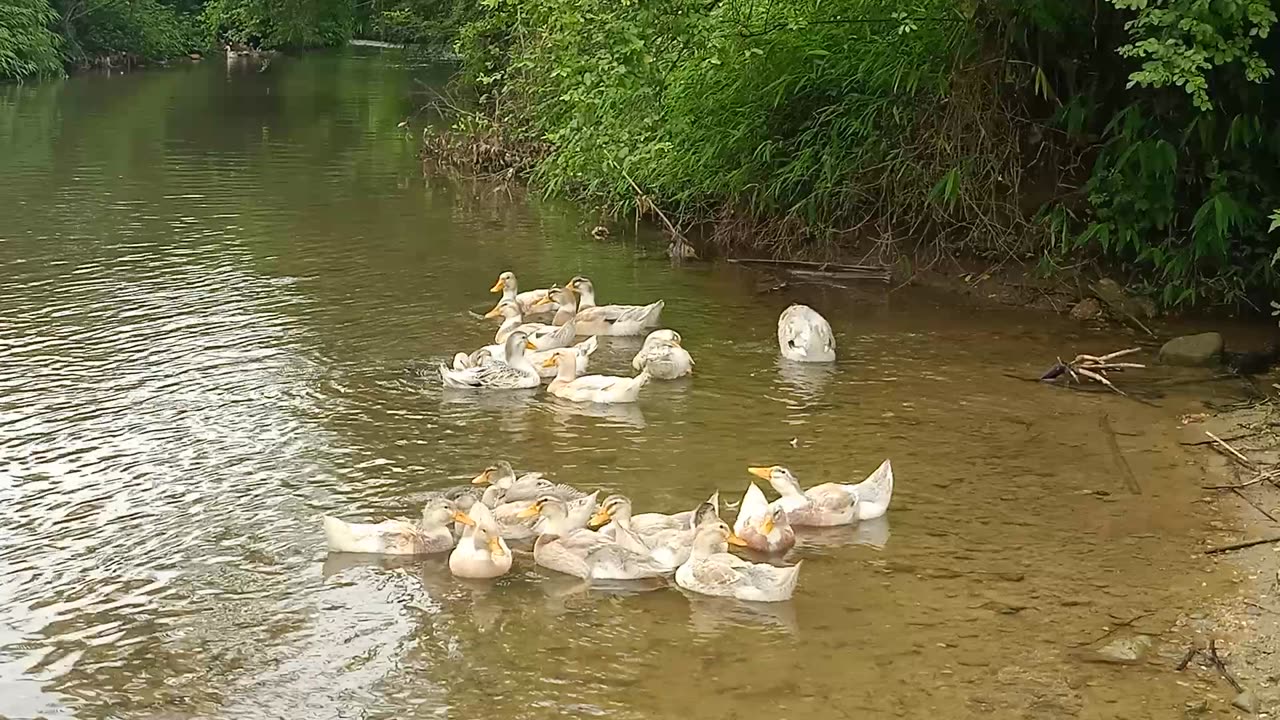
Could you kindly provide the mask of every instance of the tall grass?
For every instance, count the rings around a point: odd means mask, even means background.
[[[998,71],[972,62],[977,53],[971,18],[953,0],[921,0],[910,5],[891,0],[782,1],[732,0],[645,0],[619,3],[602,0],[498,0],[463,32],[458,44],[472,82],[479,87],[499,123],[551,148],[532,175],[548,191],[603,203],[622,213],[653,202],[689,222],[710,222],[716,240],[786,254],[829,254],[854,239],[882,241],[908,237],[961,243],[977,251],[1011,251],[1021,236],[1018,213],[1008,211],[1010,189],[1017,186],[1016,131],[1000,109]]]
[[[479,91],[491,125],[482,131],[495,158],[493,139],[539,147],[539,152],[514,154],[542,188],[627,212],[657,205],[686,224],[705,223],[718,241],[787,255],[830,254],[862,242],[886,255],[924,244],[940,251],[1043,258],[1046,268],[1098,259],[1111,262],[1165,305],[1232,302],[1275,289],[1280,195],[1280,120],[1271,86],[1280,46],[1269,34],[1276,13],[1262,0],[1212,3],[1195,0],[641,0],[484,0],[456,41],[469,83]]]

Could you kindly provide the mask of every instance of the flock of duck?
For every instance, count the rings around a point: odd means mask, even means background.
[[[721,519],[719,491],[693,508],[671,514],[651,512],[633,514],[629,498],[613,494],[598,502],[599,491],[587,493],[534,472],[518,474],[505,459],[488,467],[469,483],[431,494],[418,521],[388,520],[375,524],[355,524],[325,516],[323,529],[330,552],[412,555],[449,552],[449,571],[462,578],[494,578],[509,572],[514,560],[508,543],[532,541],[532,557],[536,565],[587,580],[630,580],[674,576],[675,584],[694,593],[773,603],[791,598],[803,560],[789,567],[747,560],[729,552],[730,545],[777,557],[796,545],[796,528],[849,525],[885,515],[893,492],[893,473],[888,459],[859,484],[825,483],[804,489],[789,469],[781,466],[747,468],[780,495],[771,502],[755,482],[749,483],[731,527]],[[446,388],[506,390],[537,388],[546,377],[550,394],[575,402],[632,403],[651,379],[675,379],[693,373],[694,362],[677,331],[659,328],[663,300],[644,305],[597,305],[592,281],[579,275],[563,286],[520,293],[514,273],[503,272],[491,289],[503,297],[485,318],[503,318],[492,345],[454,356],[452,366],[441,365],[438,372]],[[778,343],[783,357],[800,362],[834,362],[836,344],[828,321],[806,305],[791,305],[778,319]],[[634,377],[585,374],[601,335],[637,335],[649,333],[633,361]],[[537,317],[551,322],[528,322]]]

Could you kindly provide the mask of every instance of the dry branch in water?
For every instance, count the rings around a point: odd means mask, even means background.
[[[1132,368],[1146,368],[1144,364],[1116,361],[1120,358],[1139,352],[1141,348],[1131,348],[1100,356],[1080,354],[1069,362],[1064,362],[1058,357],[1056,364],[1042,375],[1040,380],[1048,382],[1062,376],[1067,376],[1071,382],[1082,383],[1081,378],[1099,383],[1121,395],[1126,395],[1112,383],[1107,374],[1109,372],[1118,372]]]

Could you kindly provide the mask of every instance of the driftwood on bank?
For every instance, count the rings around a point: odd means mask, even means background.
[[[1066,377],[1069,381],[1079,384],[1087,380],[1098,383],[1121,395],[1126,394],[1115,386],[1108,376],[1108,372],[1121,372],[1127,369],[1135,369],[1146,368],[1144,364],[1128,362],[1119,362],[1120,358],[1139,352],[1142,348],[1130,348],[1100,356],[1080,354],[1067,363],[1058,358],[1056,364],[1041,376],[1040,381],[1050,382],[1060,377]]]
[[[778,260],[758,258],[730,258],[727,262],[752,266],[767,266],[798,276],[821,277],[848,280],[874,280],[888,283],[891,279],[891,269],[883,266],[863,265],[850,265],[831,262],[820,262],[789,260]]]

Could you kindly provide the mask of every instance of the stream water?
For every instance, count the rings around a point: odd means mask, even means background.
[[[670,265],[657,245],[620,228],[607,243],[589,237],[596,219],[561,205],[424,175],[415,155],[421,116],[397,128],[448,71],[416,64],[399,51],[365,48],[228,68],[221,59],[160,71],[0,89],[0,715],[13,718],[354,718],[729,717],[1172,718],[1199,692],[1170,669],[1183,650],[1168,630],[1179,613],[1226,586],[1195,551],[1207,525],[1197,471],[1168,432],[1174,397],[1161,410],[1106,394],[1073,393],[1016,381],[1079,349],[1117,350],[1133,338],[1018,309],[989,309],[921,291],[798,286],[776,293],[754,272],[727,265]],[[396,561],[326,554],[319,523],[325,513],[356,520],[416,515],[423,493],[465,480],[499,457],[581,487],[629,494],[639,510],[683,510],[718,487],[734,502],[750,480],[747,465],[787,464],[804,483],[859,480],[889,456],[898,482],[885,521],[807,535],[789,560],[806,559],[794,600],[768,607],[705,599],[671,588],[605,593],[535,568],[525,553],[507,577],[483,584],[452,579],[442,558]],[[489,285],[509,268],[530,288],[589,274],[605,302],[666,300],[665,323],[679,330],[698,363],[693,379],[650,385],[636,406],[600,411],[537,396],[442,394],[433,364],[491,339]],[[834,324],[842,357],[832,368],[795,369],[777,361],[776,314],[797,298],[822,309]],[[1117,627],[1159,636],[1147,658],[1130,666],[1096,662],[1089,647]],[[639,340],[605,338],[595,369],[625,375]],[[1143,492],[1129,490],[1107,427]]]

